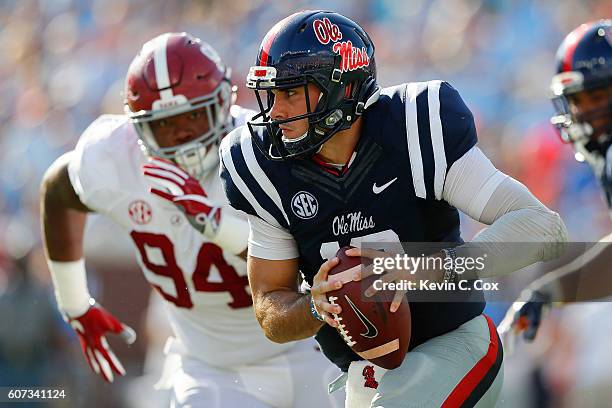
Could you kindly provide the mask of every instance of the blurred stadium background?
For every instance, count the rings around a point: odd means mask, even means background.
[[[110,387],[89,372],[75,337],[56,310],[41,246],[38,216],[38,186],[44,172],[56,157],[73,148],[82,130],[101,113],[122,113],[122,82],[129,63],[144,41],[166,31],[189,31],[213,45],[233,71],[233,81],[239,88],[238,104],[254,108],[254,99],[244,86],[244,79],[264,34],[278,20],[298,9],[323,8],[346,14],[364,26],[375,42],[379,82],[383,85],[438,78],[447,80],[460,92],[476,116],[481,146],[499,168],[522,181],[546,204],[562,214],[574,241],[594,241],[612,230],[611,224],[597,185],[587,166],[574,161],[571,147],[561,144],[548,122],[553,107],[548,100],[548,85],[554,69],[554,53],[565,34],[582,22],[612,16],[612,2],[591,0],[385,0],[327,1],[210,0],[0,0],[0,386],[55,386],[66,389],[67,399],[53,402],[50,406],[154,407],[167,405],[166,396],[151,389],[161,369],[161,349],[168,332],[166,321],[133,259],[129,242],[104,219],[90,217],[86,245],[90,286],[97,299],[120,318],[137,329],[140,338],[132,348],[113,342],[129,373]],[[612,354],[608,346],[612,333],[611,304],[574,305],[550,315],[536,344],[522,348],[507,360],[505,390],[501,407],[610,407],[612,379]],[[508,304],[491,304],[488,311],[499,321]],[[467,221],[463,235],[468,240],[481,226]]]

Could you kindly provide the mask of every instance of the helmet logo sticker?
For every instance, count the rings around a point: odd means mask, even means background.
[[[310,219],[316,216],[318,212],[318,201],[310,192],[300,191],[294,195],[291,202],[291,206],[292,210],[296,216],[302,219]]]
[[[128,213],[133,222],[140,225],[144,225],[149,223],[152,219],[152,209],[150,205],[146,201],[142,200],[135,200],[129,204]]]
[[[337,24],[333,24],[328,18],[323,18],[322,20],[318,19],[314,20],[313,24],[313,28],[317,39],[321,44],[325,45],[331,42],[333,43],[333,51],[342,57],[340,71],[345,72],[352,71],[369,65],[370,61],[365,47],[359,48],[354,47],[350,40],[341,42],[337,42],[342,39],[342,33]]]
[[[155,110],[169,109],[181,105],[189,103],[187,99],[184,95],[173,95],[171,96],[167,96],[161,99],[155,100],[152,105],[152,109]]]
[[[324,45],[328,44],[330,41],[335,42],[342,39],[342,34],[337,24],[333,24],[328,18],[323,18],[323,20],[316,19],[313,23],[313,28],[316,36],[319,42]]]
[[[364,46],[360,49],[353,47],[351,40],[333,44],[333,51],[341,55],[342,59],[340,68],[342,72],[352,71],[362,67],[368,66],[370,62],[368,57],[366,48]]]

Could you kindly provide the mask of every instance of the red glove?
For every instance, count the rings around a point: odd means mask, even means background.
[[[99,375],[107,382],[113,382],[114,378],[113,371],[121,376],[125,375],[125,369],[110,348],[105,337],[106,332],[111,332],[119,335],[125,340],[127,344],[132,344],[136,339],[136,334],[133,329],[128,326],[123,324],[98,304],[94,304],[83,315],[73,318],[65,315],[66,319],[78,335],[82,350],[89,365],[95,373]]]
[[[171,202],[177,206],[186,216],[191,225],[201,233],[214,235],[218,229],[221,217],[221,207],[214,205],[207,197],[207,195],[199,182],[171,161],[158,158],[152,158],[149,164],[143,165],[143,174],[154,183],[167,189],[170,193],[156,188],[149,189],[151,193]]]

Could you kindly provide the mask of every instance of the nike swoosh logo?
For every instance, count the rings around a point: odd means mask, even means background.
[[[343,295],[347,301],[349,305],[353,310],[359,319],[364,325],[368,331],[365,333],[360,333],[361,337],[372,338],[376,337],[378,333],[377,329],[367,318],[354,304],[347,295]]]
[[[378,194],[385,190],[388,187],[394,182],[397,180],[397,177],[396,177],[380,187],[376,185],[376,183],[373,184],[372,190],[374,194]]]

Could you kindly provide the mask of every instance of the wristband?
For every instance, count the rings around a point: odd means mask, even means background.
[[[87,284],[85,263],[83,258],[76,261],[62,262],[47,259],[48,267],[51,275],[58,307],[61,311],[69,316],[74,317],[80,316],[85,313],[94,302],[88,290]]]
[[[319,321],[324,322],[324,319],[319,313],[316,309],[314,304],[314,300],[311,294],[310,296],[310,310],[313,317]]]
[[[454,248],[449,248],[441,250],[444,255],[444,261],[443,265],[444,269],[444,274],[443,278],[444,282],[449,282],[456,283],[458,280],[458,274],[455,272],[454,267],[457,256]],[[446,266],[447,262],[446,263],[447,258],[451,260],[449,268]]]

